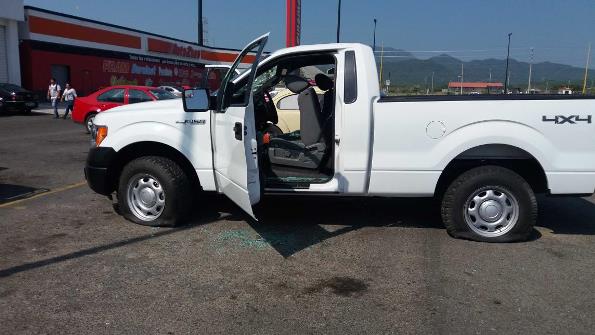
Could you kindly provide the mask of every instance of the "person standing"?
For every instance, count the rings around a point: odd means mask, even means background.
[[[75,89],[71,87],[69,83],[67,83],[66,82],[64,91],[62,95],[62,100],[60,101],[66,101],[66,108],[64,114],[63,119],[67,119],[69,112],[73,110],[74,100],[77,96],[76,90]]]
[[[55,78],[51,78],[50,83],[47,94],[47,99],[51,101],[52,109],[53,107],[55,117],[53,118],[59,118],[58,109],[58,101],[60,97],[60,94],[61,88],[59,84],[57,84]]]

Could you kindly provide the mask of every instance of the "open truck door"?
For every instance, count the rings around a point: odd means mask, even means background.
[[[268,39],[269,32],[248,44],[240,53],[223,79],[217,95],[217,108],[212,113],[211,132],[213,147],[214,172],[217,188],[251,216],[255,219],[252,206],[259,202],[261,194],[259,175],[257,145],[252,87],[256,74],[257,67],[264,47]],[[252,65],[245,71],[250,71],[247,76],[237,75],[236,70],[241,63]]]

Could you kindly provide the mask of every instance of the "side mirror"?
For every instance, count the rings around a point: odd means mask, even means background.
[[[183,103],[183,107],[186,112],[204,112],[213,109],[212,100],[209,96],[207,89],[190,89],[188,90],[184,90],[182,97]]]

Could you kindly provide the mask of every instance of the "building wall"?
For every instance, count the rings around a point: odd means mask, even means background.
[[[26,88],[40,92],[46,91],[49,80],[53,75],[62,86],[67,79],[80,94],[87,94],[99,88],[116,84],[132,84],[158,86],[168,84],[194,86],[205,82],[205,64],[228,64],[234,60],[237,55],[237,50],[211,48],[180,40],[96,21],[32,7],[25,7],[26,21],[19,25],[21,69],[23,84]],[[245,61],[251,61],[254,56],[246,57]]]
[[[18,85],[21,85],[20,65],[19,56],[18,21],[24,21],[23,0],[2,0],[0,15],[0,36],[2,48],[0,50],[0,82],[7,82]]]
[[[36,41],[22,41],[21,46],[21,51],[23,67],[23,86],[37,92],[44,93],[51,77],[55,77],[62,88],[67,80],[81,96],[95,91],[100,88],[113,85],[127,84],[153,86],[168,85],[179,85],[198,86],[202,84],[205,76],[204,64],[173,61],[168,59],[116,52],[104,51],[95,49],[75,47]]]

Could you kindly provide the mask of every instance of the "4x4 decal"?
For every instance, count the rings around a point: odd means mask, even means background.
[[[551,118],[547,117],[546,115],[542,116],[542,121],[545,122],[552,122],[556,124],[563,124],[567,123],[572,124],[576,124],[580,122],[585,122],[589,124],[593,123],[592,122],[592,116],[588,115],[584,118],[578,115],[572,115],[568,116],[558,115]]]

